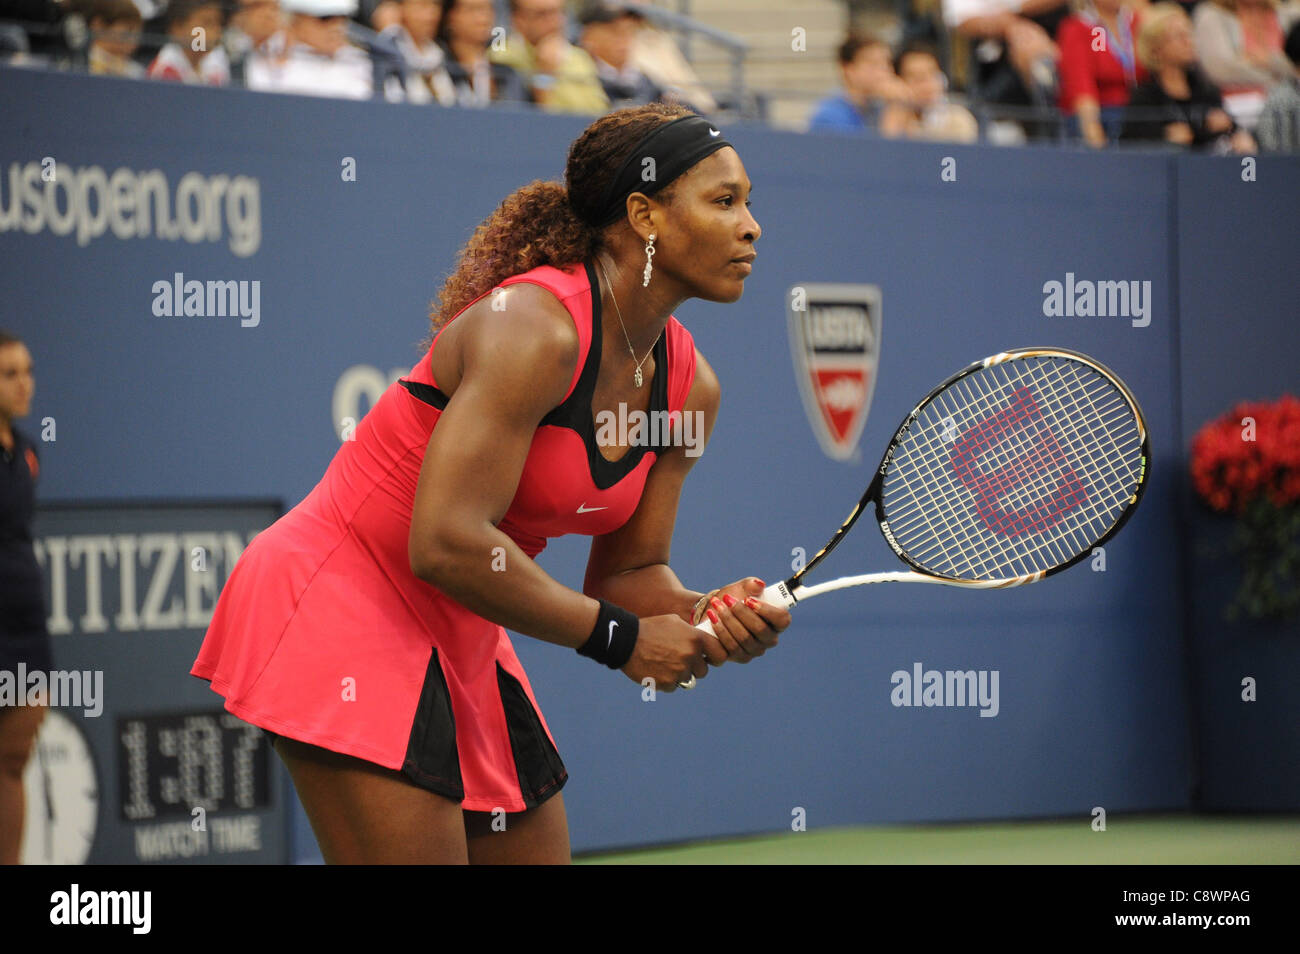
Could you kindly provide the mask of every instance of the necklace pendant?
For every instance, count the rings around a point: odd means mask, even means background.
[[[634,373],[634,382],[636,387],[641,387],[643,382],[643,377],[641,369],[637,368]]]

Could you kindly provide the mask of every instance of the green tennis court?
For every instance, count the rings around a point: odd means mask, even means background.
[[[945,825],[831,828],[804,832],[656,847],[636,851],[579,855],[574,862],[585,864],[1185,864],[1300,864],[1300,816],[1164,816],[1109,817],[1106,831],[1093,831],[1089,819]]]

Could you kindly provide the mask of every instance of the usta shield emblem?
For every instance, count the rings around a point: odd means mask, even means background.
[[[868,414],[876,382],[881,337],[881,292],[878,286],[863,284],[802,283],[791,287],[787,293],[788,328],[795,373],[809,420],[824,452],[834,460],[855,459],[858,443]]]

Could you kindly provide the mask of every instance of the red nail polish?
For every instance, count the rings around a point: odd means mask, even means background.
[[[730,607],[734,606],[738,601],[737,599],[729,594],[724,594],[723,599],[727,606]]]
[[[766,588],[766,584],[761,579],[755,578],[755,582],[761,587]]]
[[[719,617],[712,608],[707,611],[707,616],[711,622],[715,623],[719,623]]]
[[[723,604],[715,597],[710,600],[711,605],[716,608],[721,609]]]
[[[746,605],[752,609],[757,610],[759,605],[758,601],[752,597],[747,597],[745,600]]]

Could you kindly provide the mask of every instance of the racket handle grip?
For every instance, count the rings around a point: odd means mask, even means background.
[[[783,581],[767,586],[764,590],[760,598],[762,602],[781,607],[788,608],[794,605],[796,601]],[[715,635],[712,624],[707,618],[696,624],[696,628],[711,635]]]
[[[761,597],[763,602],[784,608],[792,607],[796,602],[785,582],[778,582],[766,587]]]

